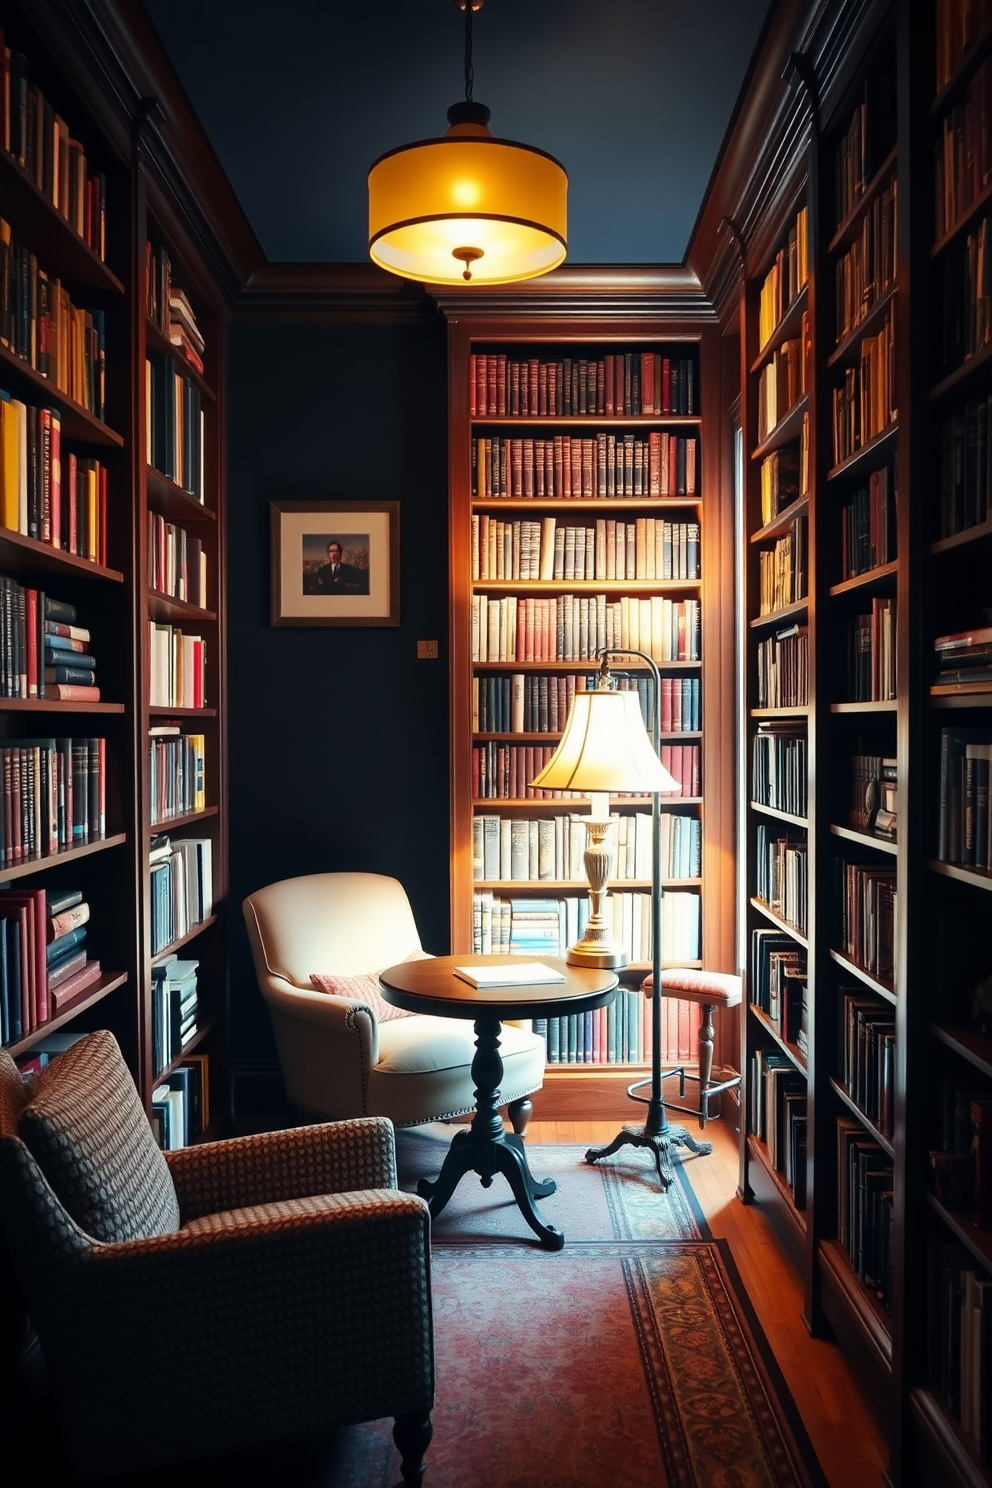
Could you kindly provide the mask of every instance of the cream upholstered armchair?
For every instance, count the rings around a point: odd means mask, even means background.
[[[0,1050],[0,1214],[76,1470],[84,1477],[132,1471],[392,1415],[405,1483],[421,1482],[434,1388],[428,1208],[423,1200],[397,1190],[392,1125],[383,1119],[365,1119],[220,1141],[162,1154],[113,1035],[99,1030],[78,1041],[24,1085],[11,1056]]]
[[[475,1107],[471,1063],[476,1049],[472,1022],[406,1013],[385,1004],[379,991],[378,972],[405,960],[425,956],[405,889],[395,878],[366,872],[335,872],[290,878],[256,891],[244,901],[244,912],[260,989],[269,1007],[288,1099],[302,1109],[333,1120],[360,1115],[386,1115],[398,1126],[411,1126],[471,1112]],[[528,1096],[543,1085],[545,1046],[542,1038],[519,1026],[504,1024],[500,1051],[504,1068],[502,1094],[514,1130],[522,1134],[531,1110]]]

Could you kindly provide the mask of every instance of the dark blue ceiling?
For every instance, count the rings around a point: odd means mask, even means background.
[[[445,131],[447,106],[463,97],[463,19],[452,0],[161,0],[145,0],[145,6],[269,260],[351,262],[367,259],[366,176],[369,164],[386,149]],[[561,159],[569,174],[569,264],[680,263],[769,4],[766,0],[488,0],[474,22],[474,97],[492,108],[492,133],[541,147]]]

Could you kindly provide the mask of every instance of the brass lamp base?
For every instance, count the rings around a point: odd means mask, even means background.
[[[589,968],[606,969],[620,969],[627,965],[629,958],[625,948],[615,940],[591,941],[583,939],[568,949],[565,958],[567,964]]]

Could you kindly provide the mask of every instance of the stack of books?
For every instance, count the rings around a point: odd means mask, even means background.
[[[203,356],[205,348],[204,339],[196,323],[195,314],[185,293],[180,287],[172,283],[169,288],[169,338],[173,345],[177,346],[190,364],[202,375],[204,370]]]
[[[198,994],[197,987],[198,960],[180,960],[177,954],[171,953],[152,966],[152,1042],[153,1066],[157,1075],[180,1056],[197,1031]]]
[[[992,624],[937,637],[934,642],[937,670],[935,681],[930,690],[934,694],[987,690],[992,682]]]

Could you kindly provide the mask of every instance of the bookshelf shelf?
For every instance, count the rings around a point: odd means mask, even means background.
[[[831,369],[860,359],[862,340],[876,331],[884,317],[886,311],[890,309],[898,287],[893,283],[879,297],[853,328],[846,334],[826,360],[827,369]]]
[[[34,874],[52,867],[75,861],[125,844],[128,839],[126,833],[113,833],[103,838],[68,848],[56,853],[37,856],[0,868],[0,883],[7,882]]]
[[[789,1041],[783,1036],[777,1023],[755,1003],[749,1005],[749,1013],[763,1029],[773,1044],[782,1052],[786,1054],[798,1070],[806,1074],[807,1062],[802,1052],[797,1045]]]
[[[178,370],[194,384],[205,398],[212,402],[216,402],[216,395],[212,387],[198,370],[181,352],[150,318],[146,318],[145,328],[146,346],[169,356],[175,363]]]
[[[962,54],[948,79],[929,103],[929,110],[934,119],[943,116],[963,90],[987,55],[992,44],[992,24],[986,24]]]
[[[938,402],[955,393],[967,390],[973,382],[977,382],[980,374],[987,368],[992,356],[992,345],[986,345],[963,361],[959,366],[930,388],[929,397],[932,402]]]
[[[809,494],[803,494],[788,505],[772,520],[750,534],[749,541],[753,544],[763,544],[788,531],[796,517],[808,513],[809,503]]]
[[[109,267],[40,191],[25,169],[7,150],[0,149],[0,196],[4,200],[6,217],[16,223],[28,243],[44,241],[47,261],[42,265],[47,271],[58,274],[74,289],[86,290],[105,296],[124,296],[124,284]]]
[[[927,1033],[988,1078],[992,1078],[992,1038],[972,1028],[964,1026],[944,1025],[930,1021],[927,1028]]]
[[[149,465],[145,472],[150,506],[166,518],[182,524],[199,523],[215,523],[218,515],[212,508],[202,503],[176,483]]]
[[[974,198],[968,208],[960,214],[955,223],[937,238],[930,249],[930,258],[937,259],[982,215],[992,201],[992,184],[985,186]]]
[[[126,706],[122,703],[84,700],[24,699],[0,698],[0,712],[22,714],[42,713],[57,714],[91,714],[120,715],[126,713]]]
[[[153,964],[157,964],[165,957],[176,952],[195,941],[207,931],[219,923],[219,915],[213,914],[191,926],[187,933],[171,942],[160,951],[156,952],[152,960]]]
[[[536,509],[562,511],[574,515],[604,513],[616,513],[634,509],[641,511],[683,511],[687,508],[699,510],[700,502],[699,496],[585,497],[587,498],[544,496],[528,497],[472,497],[471,511],[499,514],[509,511],[532,511]]]
[[[834,1079],[829,1084],[835,1096],[860,1123],[879,1146],[893,1159],[895,1153],[894,1145],[891,1141],[862,1110],[841,1083]]]
[[[4,571],[13,575],[29,572],[64,575],[75,579],[80,577],[104,580],[121,585],[125,577],[121,571],[101,565],[90,560],[54,547],[8,528],[0,528],[0,558]]]
[[[863,190],[854,206],[837,227],[826,246],[826,255],[833,256],[852,243],[860,231],[862,220],[879,193],[889,182],[895,173],[898,150],[894,146],[886,155]]]
[[[807,309],[809,297],[808,284],[804,284],[776,327],[768,339],[761,347],[750,368],[751,375],[755,375],[784,342],[797,336],[801,329],[803,313]]]
[[[749,622],[752,629],[770,628],[778,628],[798,618],[805,616],[808,610],[808,599],[805,598],[773,611],[758,615]]]
[[[859,714],[866,715],[890,713],[898,712],[899,704],[898,699],[877,700],[852,702],[848,701],[830,703],[829,708],[830,713],[837,715],[845,714],[854,715]]]
[[[833,481],[860,476],[869,472],[883,461],[892,450],[898,435],[898,422],[891,422],[888,426],[862,445],[845,459],[836,464],[825,473],[825,480]]]
[[[199,810],[181,813],[175,816],[163,818],[152,822],[151,829],[153,833],[165,833],[173,831],[181,827],[194,824],[199,821],[215,817],[218,813],[218,808],[214,806],[209,806]]]
[[[832,835],[858,844],[863,847],[880,851],[892,855],[896,855],[898,845],[895,840],[886,839],[839,824],[830,823],[829,831]]]
[[[776,912],[772,907],[757,897],[751,897],[750,902],[751,907],[759,913],[764,919],[794,940],[800,946],[808,949],[808,943],[803,932]]]
[[[944,862],[931,859],[928,865],[932,872],[936,875],[969,885],[984,892],[992,892],[992,872],[956,863]]]
[[[891,587],[898,574],[898,564],[894,560],[831,586],[827,589],[829,596],[833,598],[857,592],[867,587],[883,589]]]
[[[928,1191],[926,1195],[928,1205],[939,1215],[942,1223],[984,1268],[992,1270],[992,1232],[978,1228],[964,1213],[948,1209],[933,1193]]]
[[[808,819],[804,816],[797,815],[769,806],[757,801],[752,800],[749,804],[751,810],[758,812],[771,818],[805,828],[808,824]]]
[[[803,419],[808,410],[808,397],[804,393],[762,441],[756,444],[751,453],[751,461],[760,461],[790,442],[798,438],[802,427]]]
[[[26,393],[27,400],[46,406],[54,406],[60,412],[62,439],[90,446],[112,449],[124,448],[124,437],[60,389],[48,378],[31,367],[29,363],[7,347],[0,343],[0,373],[6,381],[16,380],[22,388],[31,390]]]
[[[512,667],[513,671],[526,673],[535,672],[575,672],[588,673],[595,672],[599,664],[595,660],[589,659],[578,661],[556,659],[541,662],[505,661],[474,662],[475,669],[480,675],[489,672],[505,672]],[[703,664],[700,660],[680,660],[656,662],[662,674],[699,670]]]
[[[601,593],[619,582],[625,594],[649,594],[692,593],[699,590],[700,579],[656,580],[630,579],[625,580],[587,579],[540,580],[526,579],[479,579],[474,581],[474,588],[477,593],[508,594],[524,593],[529,594]],[[511,663],[503,662],[504,667]]]
[[[929,1390],[915,1389],[910,1394],[909,1409],[913,1425],[916,1431],[924,1470],[933,1463],[933,1470],[954,1473],[954,1482],[965,1488],[986,1488],[989,1480],[986,1470],[981,1466],[973,1446],[961,1430],[959,1425]]]
[[[149,590],[149,603],[150,609],[155,618],[165,620],[171,619],[181,621],[189,619],[206,623],[216,622],[217,616],[215,612],[200,607],[157,590]]]
[[[473,415],[470,420],[471,429],[507,427],[515,429],[530,427],[546,429],[550,425],[588,430],[605,428],[609,430],[621,427],[628,429],[680,428],[693,429],[700,427],[700,417],[692,415],[654,414],[650,415],[599,415]]]
[[[845,973],[856,978],[880,998],[894,1005],[899,1001],[894,989],[878,979],[867,969],[856,961],[832,946],[829,951],[830,959],[843,969]]]
[[[31,1033],[5,1045],[7,1052],[15,1059],[37,1046],[40,1040],[69,1025],[127,983],[127,974],[106,974],[91,985],[80,999],[72,1004],[63,1012],[38,1025]]]
[[[992,536],[992,518],[931,543],[929,550],[931,556],[936,557],[978,544],[985,544]]]

